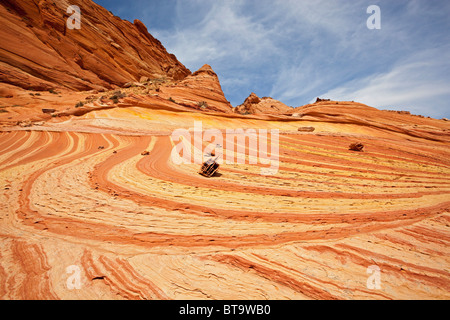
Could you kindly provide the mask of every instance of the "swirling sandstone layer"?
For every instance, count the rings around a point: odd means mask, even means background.
[[[410,134],[355,123],[321,122],[316,119],[267,120],[256,117],[241,118],[138,107],[124,107],[96,111],[39,127],[3,129],[0,133],[0,258],[0,298],[6,299],[354,299],[448,299],[450,290],[449,254],[450,192],[450,154],[448,137],[444,134],[430,140],[425,132],[449,129],[443,121],[429,119]],[[203,121],[203,130],[250,127],[257,129],[279,128],[280,166],[276,175],[261,176],[262,164],[222,164],[218,176],[208,179],[197,174],[198,164],[175,165],[171,153],[174,144],[169,131],[176,128],[192,128],[195,121]],[[381,271],[381,289],[370,289],[367,285],[369,266],[378,266]],[[80,285],[78,289],[69,286],[71,265],[80,270]],[[295,127],[314,124],[318,129],[313,133],[297,133]],[[349,151],[348,146],[356,140],[364,142],[364,152]],[[243,157],[248,160],[250,146],[245,144]],[[232,148],[225,136],[223,153]],[[197,153],[195,142],[185,141]]]
[[[449,299],[450,285],[450,196],[450,125],[445,121],[380,110],[354,102],[322,101],[294,109],[272,99],[252,95],[234,112],[223,92],[217,75],[208,64],[192,74],[152,36],[141,22],[125,22],[89,0],[65,1],[27,1],[5,0],[0,3],[0,80],[0,299]],[[215,140],[216,154],[238,153],[231,163],[222,163],[218,174],[209,179],[198,175],[199,163],[179,164],[172,150],[180,143],[195,156],[204,157],[209,140],[195,141],[208,129],[224,134],[231,129],[269,130],[268,141],[253,145],[247,140],[224,135],[220,144]],[[279,130],[279,163],[272,175],[260,175],[269,165],[251,155],[254,150],[277,140],[270,130]],[[78,5],[82,12],[82,30],[66,30],[67,6]],[[177,141],[172,133],[179,128],[192,137]],[[378,288],[370,286],[374,268],[380,270]],[[363,143],[363,152],[349,151],[349,144]],[[235,164],[237,158],[244,159],[244,164]]]

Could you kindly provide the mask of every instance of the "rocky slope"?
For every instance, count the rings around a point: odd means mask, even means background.
[[[59,1],[43,0],[5,0],[0,3],[0,44],[0,81],[23,88],[35,90],[46,90],[60,88],[79,90],[110,88],[115,85],[120,86],[131,81],[137,81],[143,76],[151,78],[168,77],[175,80],[183,79],[191,72],[179,62],[174,55],[169,54],[159,41],[149,34],[146,27],[138,19],[131,23],[121,19],[90,0]],[[81,11],[81,29],[70,29],[66,27],[66,21],[69,16],[66,11],[70,5],[77,5]]]

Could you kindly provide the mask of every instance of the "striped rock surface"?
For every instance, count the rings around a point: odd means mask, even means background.
[[[450,179],[450,154],[447,123],[434,120],[413,129],[395,131],[359,123],[333,121],[311,113],[306,120],[290,119],[237,118],[205,114],[130,107],[90,112],[84,115],[29,128],[3,128],[0,137],[0,299],[450,299]],[[193,128],[196,121],[202,121],[202,130],[232,128],[279,129],[279,167],[275,175],[261,175],[262,163],[250,164],[250,146],[244,142],[244,164],[221,164],[219,175],[209,179],[198,175],[199,164],[177,164],[171,153],[176,143],[170,133],[177,128]],[[365,144],[364,152],[351,152],[347,147],[356,140]],[[193,138],[183,141],[194,154],[202,154]],[[370,286],[374,268],[379,271],[379,288]],[[298,126],[315,126],[315,133],[297,133]],[[224,137],[222,153],[230,152],[229,137]],[[202,141],[200,150],[210,144]]]

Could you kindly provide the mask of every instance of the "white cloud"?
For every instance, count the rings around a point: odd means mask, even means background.
[[[165,45],[185,64],[197,68],[206,63],[212,63],[228,58],[232,58],[236,62],[247,63],[252,60],[258,60],[265,54],[273,54],[278,50],[272,41],[271,31],[267,29],[257,21],[253,20],[251,15],[242,14],[240,11],[243,1],[207,1],[206,5],[209,9],[206,14],[198,16],[198,20],[187,26],[183,26],[183,29],[178,28],[174,31],[160,31],[155,34],[164,40]],[[179,15],[182,15],[183,10],[179,8],[177,11]],[[185,6],[180,1],[178,6]],[[198,5],[203,1],[197,1]]]
[[[448,47],[437,50],[436,49],[418,53],[395,66],[387,72],[352,81],[329,91],[321,95],[332,99],[349,101],[353,100],[379,108],[388,108],[398,110],[405,110],[424,115],[429,115],[437,117],[450,114],[450,107],[449,103],[450,99],[450,61],[442,53],[450,49]]]
[[[448,51],[449,36],[445,36],[445,13],[450,10],[450,5],[440,6],[421,0],[402,1],[394,3],[378,0],[373,3],[365,0],[345,1],[318,0],[314,1],[304,0],[255,1],[251,0],[178,0],[171,28],[151,31],[184,64],[194,72],[204,64],[210,64],[219,75],[225,95],[235,105],[240,104],[251,91],[256,92],[260,95],[269,95],[289,105],[300,105],[324,93],[337,99],[357,100],[376,107],[392,106],[432,115],[448,113],[448,108],[443,101],[448,100],[449,73],[441,72],[449,66],[444,54]],[[371,4],[380,4],[382,15],[382,29],[377,31],[367,30],[366,21],[369,16],[365,10]],[[433,110],[424,110],[432,103]]]

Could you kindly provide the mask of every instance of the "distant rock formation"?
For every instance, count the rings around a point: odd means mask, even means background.
[[[385,110],[385,111],[397,113],[398,114],[410,115],[412,114],[408,111],[404,111],[392,110]]]
[[[316,103],[320,102],[324,102],[331,101],[331,99],[322,99],[318,97],[316,100]]]
[[[291,113],[295,108],[290,107],[279,101],[272,98],[268,97],[259,98],[255,93],[251,93],[249,97],[245,100],[243,104],[236,107],[234,111],[239,114],[280,114]]]

